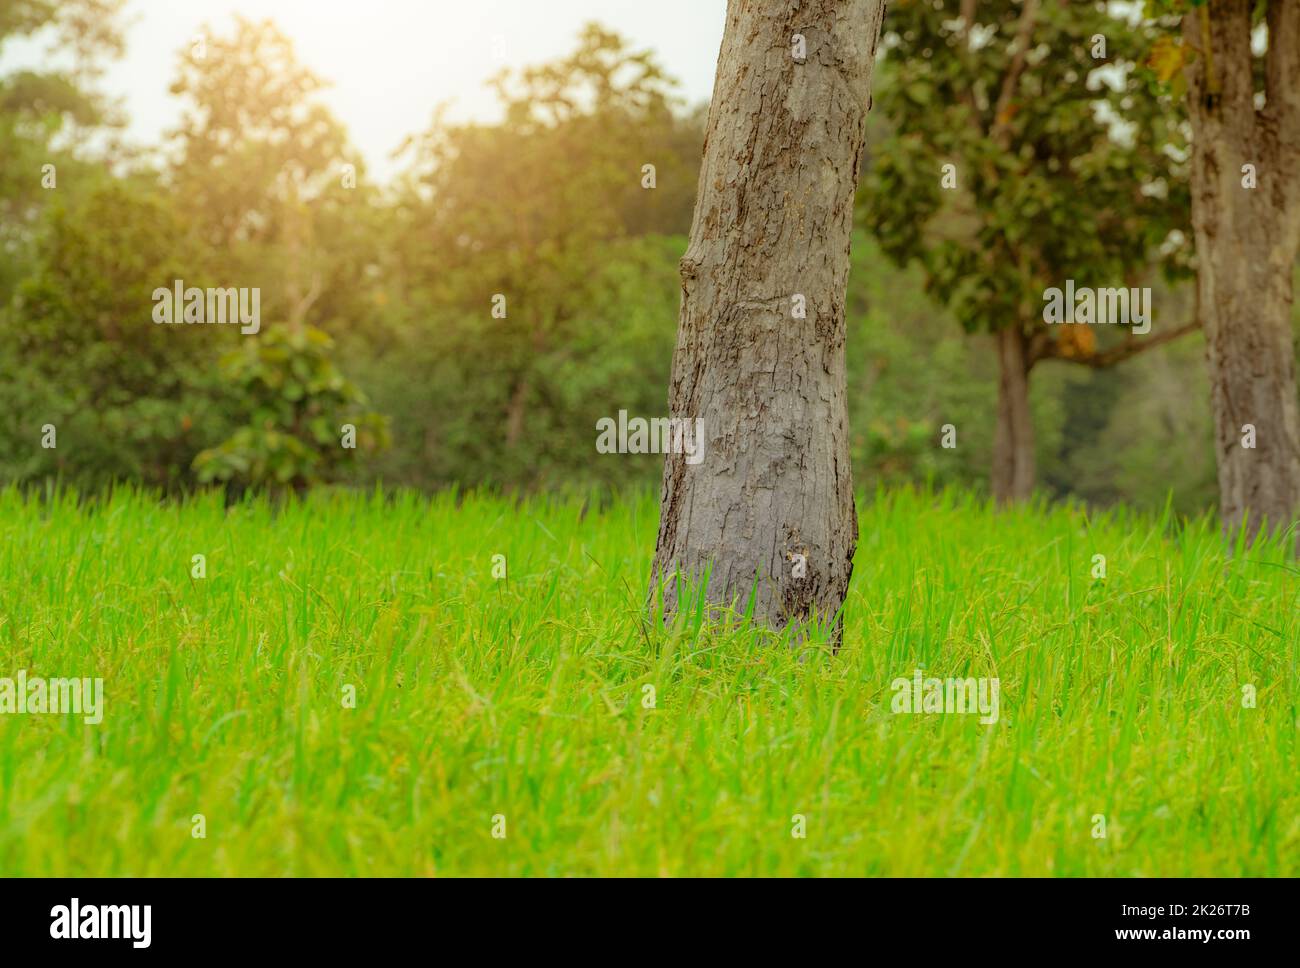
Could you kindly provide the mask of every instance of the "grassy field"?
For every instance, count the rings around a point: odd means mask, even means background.
[[[720,875],[1294,875],[1300,872],[1297,572],[1275,545],[1227,558],[1210,524],[1039,506],[1002,514],[963,496],[901,493],[860,501],[861,533],[841,653],[764,647],[754,631],[705,625],[693,615],[666,632],[645,627],[640,610],[657,521],[652,497],[584,514],[580,502],[320,495],[276,513],[263,503],[226,510],[212,497],[174,507],[128,492],[88,505],[26,501],[10,490],[0,495],[0,675],[103,677],[104,722],[89,726],[73,715],[0,715],[0,875]],[[890,682],[923,666],[930,675],[999,678],[1000,720],[983,726],[975,715],[894,715]],[[507,556],[508,578],[492,578],[495,554]],[[191,578],[193,555],[206,555],[206,578]],[[1091,577],[1097,555],[1106,556],[1106,579]],[[1242,706],[1246,684],[1256,688],[1256,708]]]

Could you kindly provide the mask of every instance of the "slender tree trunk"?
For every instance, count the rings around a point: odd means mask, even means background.
[[[669,401],[672,416],[702,421],[703,459],[692,465],[679,453],[666,456],[651,596],[662,586],[670,614],[677,606],[674,575],[697,581],[708,571],[707,600],[714,604],[744,608],[752,594],[754,615],[772,628],[837,614],[847,593],[857,535],[850,466],[845,381],[845,301],[853,204],[870,100],[870,81],[884,7],[882,0],[730,0],[710,111],[689,248],[681,262],[682,298]]]
[[[1026,338],[1020,325],[1012,325],[995,333],[999,364],[999,384],[991,486],[994,498],[1001,505],[1027,500],[1031,495],[1035,480],[1034,434],[1029,405],[1029,363]]]
[[[1231,535],[1244,525],[1252,541],[1266,519],[1270,531],[1291,527],[1300,508],[1300,427],[1291,323],[1292,275],[1300,242],[1300,1],[1274,0],[1268,4],[1269,50],[1266,57],[1266,106],[1256,110],[1250,35],[1251,1],[1218,0],[1184,15],[1184,40],[1202,54],[1187,69],[1189,113],[1193,127],[1192,218],[1196,244],[1199,299],[1207,345],[1223,528]],[[1253,166],[1257,187],[1248,187],[1248,165]]]
[[[524,422],[525,410],[531,391],[531,373],[523,372],[516,380],[508,402],[506,416],[505,444],[508,449],[513,449],[518,443],[522,435]]]
[[[506,419],[505,444],[508,449],[514,449],[521,439],[524,429],[526,410],[532,391],[534,361],[541,357],[545,351],[546,341],[542,323],[535,320],[530,316],[528,321],[530,354],[523,362],[524,368],[516,377],[507,406]]]

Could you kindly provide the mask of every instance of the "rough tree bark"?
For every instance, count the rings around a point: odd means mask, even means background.
[[[853,204],[864,140],[874,58],[884,11],[884,0],[729,0],[709,117],[690,242],[681,264],[682,298],[668,405],[674,417],[703,420],[704,460],[692,466],[679,453],[666,456],[651,596],[662,586],[669,614],[677,608],[675,575],[698,581],[709,570],[706,598],[712,604],[744,608],[752,591],[754,616],[774,629],[812,619],[824,622],[839,611],[848,588],[857,536],[850,467],[845,378],[845,301]]]
[[[1034,433],[1029,405],[1029,374],[1032,364],[1028,352],[1028,342],[1019,324],[998,330],[995,335],[999,364],[999,379],[991,486],[993,497],[1001,505],[1027,500],[1031,495],[1035,479],[1035,454]]]
[[[1189,112],[1193,130],[1192,217],[1198,263],[1198,296],[1206,342],[1214,416],[1222,525],[1232,535],[1245,523],[1252,541],[1266,517],[1270,530],[1290,528],[1300,507],[1300,430],[1291,326],[1292,274],[1300,244],[1300,0],[1271,0],[1267,7],[1268,45],[1265,66],[1265,107],[1256,109],[1250,40],[1251,0],[1214,0],[1206,7],[1194,8],[1183,17],[1184,41],[1199,54],[1187,68]],[[1243,165],[1254,165],[1259,187],[1243,186]],[[1244,447],[1245,424],[1255,427],[1255,448]]]

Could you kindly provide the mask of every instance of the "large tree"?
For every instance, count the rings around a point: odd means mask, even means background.
[[[1294,268],[1300,244],[1300,0],[1214,0],[1183,11],[1181,50],[1165,49],[1165,55],[1184,59],[1188,110],[1193,132],[1192,203],[1200,310],[1207,340],[1222,523],[1229,535],[1244,527],[1252,540],[1266,519],[1271,531],[1290,528],[1300,510],[1300,429],[1291,320]],[[1252,32],[1265,44],[1260,58],[1252,53]]]
[[[728,7],[710,111],[690,242],[681,264],[682,295],[669,398],[670,416],[702,423],[703,460],[672,452],[666,456],[651,595],[663,594],[667,612],[677,609],[678,577],[695,585],[712,604],[745,608],[770,627],[837,623],[850,580],[857,533],[850,467],[845,382],[845,301],[853,204],[864,140],[873,65],[884,8],[883,0],[731,0]]]

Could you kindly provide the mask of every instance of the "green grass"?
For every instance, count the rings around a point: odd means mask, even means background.
[[[841,652],[772,648],[751,631],[705,627],[693,616],[666,633],[646,628],[640,611],[657,520],[651,498],[583,515],[580,502],[320,495],[277,512],[257,502],[227,511],[210,496],[176,507],[128,491],[93,503],[26,501],[11,490],[0,495],[0,676],[103,676],[105,721],[93,727],[72,716],[0,715],[0,875],[459,875],[482,874],[1294,875],[1300,872],[1297,571],[1275,544],[1227,557],[1211,523],[1037,506],[1003,514],[963,495],[895,493],[861,503],[861,536]],[[933,676],[998,676],[1002,718],[990,727],[967,715],[892,715],[890,682],[922,665]],[[508,556],[508,581],[492,579],[492,555]],[[191,579],[191,555],[206,554],[207,578]],[[1108,578],[1092,580],[1092,555],[1106,555]],[[1257,708],[1242,708],[1242,685],[1256,686]],[[1106,815],[1107,838],[1093,839],[1093,814]],[[207,838],[191,837],[193,814],[205,815]],[[492,838],[493,815],[506,815],[506,838]],[[806,817],[806,838],[791,837],[793,814]],[[655,686],[656,709],[643,708],[643,685]],[[343,707],[346,684],[356,686],[356,708]]]

